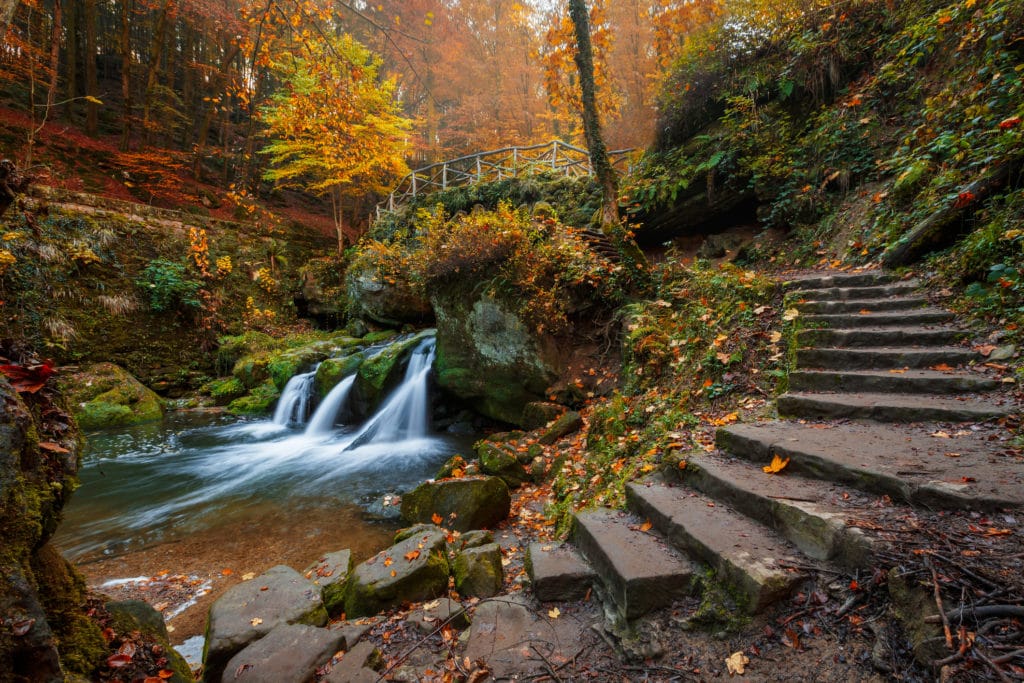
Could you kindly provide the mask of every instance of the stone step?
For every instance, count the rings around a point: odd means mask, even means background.
[[[977,353],[962,347],[936,347],[926,348],[904,347],[864,347],[862,348],[805,348],[796,350],[796,366],[802,369],[816,368],[821,369],[852,370],[907,368],[924,369],[940,366],[956,367],[968,364],[981,358]]]
[[[968,372],[945,372],[915,369],[894,369],[890,370],[797,370],[789,373],[789,390],[797,392],[829,392],[844,391],[849,392],[892,393],[958,394],[995,390],[1001,385],[999,381],[981,374]]]
[[[798,551],[766,527],[689,489],[671,486],[656,480],[626,484],[627,502],[631,508],[650,520],[672,543],[692,557],[709,565],[716,571],[718,579],[723,579],[737,589],[744,598],[748,612],[757,612],[787,595],[804,578],[799,572],[784,568],[783,564],[801,564]]]
[[[796,276],[782,283],[784,288],[807,290],[840,287],[868,286],[889,284],[897,280],[892,274],[880,271],[867,271],[856,273],[849,273],[839,272],[833,273],[811,274],[804,276]]]
[[[790,392],[776,399],[779,416],[811,419],[832,418],[871,420],[882,422],[963,422],[982,421],[1007,415],[1011,412],[1010,407],[994,400],[982,400],[973,396],[951,398],[897,394],[869,393],[806,393]]]
[[[946,425],[927,424],[899,426],[867,423],[815,424],[773,421],[757,424],[735,424],[717,430],[716,444],[724,451],[757,464],[767,464],[775,454],[790,460],[785,472],[841,483],[867,492],[933,508],[990,510],[1024,505],[1024,470],[1014,458],[999,455],[1002,442],[1009,448],[1012,435],[997,426],[975,426],[961,431]]]
[[[644,520],[613,510],[600,508],[578,513],[573,520],[572,541],[596,572],[622,617],[631,619],[666,605],[691,593],[695,566],[655,535],[639,531]]]
[[[924,308],[895,312],[872,312],[868,309],[851,313],[805,315],[801,319],[806,325],[825,327],[837,329],[847,329],[861,327],[872,327],[926,325],[947,322],[953,319],[953,314],[946,310],[935,308]]]
[[[804,329],[799,332],[797,338],[799,345],[806,347],[834,347],[857,348],[887,346],[939,346],[951,344],[964,337],[965,333],[961,329],[938,327],[870,327],[850,329]]]
[[[897,311],[922,309],[929,306],[930,302],[927,298],[915,296],[901,296],[878,299],[858,299],[839,301],[813,298],[813,292],[808,292],[809,297],[805,300],[793,302],[793,306],[805,314],[858,314],[862,311],[869,311],[875,313],[886,311]]]
[[[848,501],[857,499],[857,495],[837,485],[794,475],[777,476],[764,473],[760,466],[749,461],[715,453],[699,452],[691,456],[685,469],[672,468],[671,473],[683,483],[770,527],[797,547],[802,553],[816,560],[828,560],[848,570],[870,567],[872,563],[872,541],[860,529],[846,526],[851,506]]]
[[[912,295],[919,287],[919,283],[915,281],[906,281],[890,284],[866,286],[836,287],[817,289],[801,289],[795,290],[787,297],[798,300],[831,301],[866,300],[886,299],[890,297]]]

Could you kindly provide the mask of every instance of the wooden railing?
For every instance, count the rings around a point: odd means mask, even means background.
[[[593,171],[588,151],[558,140],[549,143],[522,147],[510,147],[472,154],[416,169],[401,180],[386,200],[376,206],[377,219],[385,211],[393,211],[412,199],[435,192],[455,187],[495,181],[543,172],[561,174],[572,177],[592,175]],[[631,148],[609,152],[609,157],[613,165],[629,170]]]

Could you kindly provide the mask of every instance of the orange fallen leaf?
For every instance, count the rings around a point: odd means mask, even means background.
[[[440,515],[435,512],[435,513],[432,514],[431,520],[435,525],[439,525],[442,523],[443,519]]]
[[[930,369],[935,371],[946,372],[953,371],[954,368],[945,363],[941,363],[930,367]]]
[[[650,530],[653,526],[651,520],[647,519],[644,523],[640,525],[639,530],[642,532],[646,532]]]
[[[221,574],[224,576],[229,576],[233,574],[233,570],[229,568],[221,570]]]
[[[69,450],[53,442],[47,441],[39,442],[38,445],[40,448],[49,452],[64,454],[70,453]]]
[[[1000,529],[994,528],[988,528],[985,533],[986,536],[1003,536],[1010,535],[1013,533],[1011,529],[1007,528]]]
[[[390,576],[395,578],[397,573],[396,570],[391,570],[390,572]]]
[[[868,315],[872,313],[873,312],[867,309],[861,309],[859,312],[860,315]]]
[[[383,563],[385,567],[391,566],[392,563],[393,565],[393,560],[390,556],[386,556]]]
[[[789,457],[782,459],[778,454],[774,454],[771,463],[762,468],[765,473],[772,474],[779,473],[791,462]]]
[[[994,346],[996,345],[986,344],[974,346],[974,349],[983,356],[987,357],[998,347]]]
[[[412,550],[404,555],[405,559],[410,562],[411,562],[419,558],[421,551],[419,550]]]

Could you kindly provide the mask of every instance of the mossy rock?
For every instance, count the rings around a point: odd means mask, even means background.
[[[247,395],[232,401],[227,408],[228,412],[235,415],[264,415],[270,413],[274,404],[280,396],[280,392],[272,381],[268,380],[258,386]]]
[[[464,477],[466,478],[429,482],[425,482],[402,497],[402,518],[410,524],[431,522],[436,514],[443,519],[443,525],[458,532],[491,527],[508,517],[511,499],[507,484],[500,477]]]
[[[409,338],[395,342],[379,353],[363,361],[359,368],[352,395],[352,405],[358,416],[365,417],[371,415],[390,391],[400,383],[405,371],[404,362],[419,344],[434,335],[435,331],[429,328]]]
[[[370,345],[381,343],[397,336],[398,332],[394,330],[380,330],[367,333],[362,338],[363,343]]]
[[[111,626],[116,634],[127,635],[137,631],[142,635],[144,640],[159,645],[163,650],[163,656],[167,658],[167,665],[161,668],[175,672],[172,676],[166,679],[172,683],[188,683],[194,680],[190,667],[184,658],[171,646],[167,629],[162,614],[145,602],[137,600],[107,602],[105,608],[111,615]],[[158,672],[152,672],[154,676]]]
[[[279,390],[283,390],[288,381],[294,376],[303,372],[307,372],[315,365],[328,357],[330,348],[329,344],[318,344],[291,350],[273,357],[269,361],[267,367],[270,377]]]
[[[221,374],[227,374],[231,372],[237,362],[244,357],[272,351],[280,347],[281,342],[262,332],[254,331],[249,331],[239,335],[222,337],[218,340],[219,344],[216,360],[217,371]]]
[[[516,488],[529,479],[529,475],[514,453],[502,446],[488,441],[481,441],[476,444],[475,448],[481,464],[481,469],[486,473],[500,477],[510,488]]]
[[[329,358],[323,361],[318,368],[314,380],[314,388],[317,395],[322,399],[342,380],[358,370],[364,359],[363,353],[355,353],[339,358]]]
[[[243,384],[235,377],[229,377],[212,380],[202,387],[202,392],[208,394],[214,401],[215,405],[224,406],[245,395],[247,391]]]
[[[930,175],[933,169],[930,161],[926,160],[918,160],[900,174],[893,183],[892,189],[892,193],[895,198],[899,200],[909,200],[916,194]]]
[[[501,549],[497,543],[491,543],[466,549],[456,555],[452,568],[456,589],[461,596],[468,597],[489,598],[501,592],[504,580]]]
[[[99,363],[87,367],[82,371],[64,378],[61,383],[61,389],[68,395],[71,406],[80,427],[84,429],[96,429],[147,422],[161,419],[164,414],[164,404],[160,398],[122,368],[112,363]]]
[[[569,411],[564,413],[553,422],[541,435],[538,439],[539,443],[545,445],[551,445],[563,437],[577,431],[583,427],[583,421],[581,415],[577,412],[573,411]]]
[[[270,360],[269,355],[265,354],[252,355],[246,356],[238,360],[233,367],[232,374],[246,389],[250,390],[259,386],[270,378],[270,373],[268,367]]]

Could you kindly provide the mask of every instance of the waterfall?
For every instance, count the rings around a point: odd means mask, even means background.
[[[339,411],[347,399],[356,378],[356,374],[352,374],[340,381],[324,398],[310,419],[305,431],[305,435],[327,435],[332,431]]]
[[[310,372],[296,375],[289,379],[278,402],[273,418],[274,423],[280,425],[286,425],[290,423],[301,423],[306,421],[311,392],[316,373],[316,367]]]
[[[406,439],[422,438],[428,436],[428,381],[435,355],[435,340],[431,338],[423,341],[411,354],[402,383],[363,427],[344,450],[351,450],[370,443],[389,443]]]

